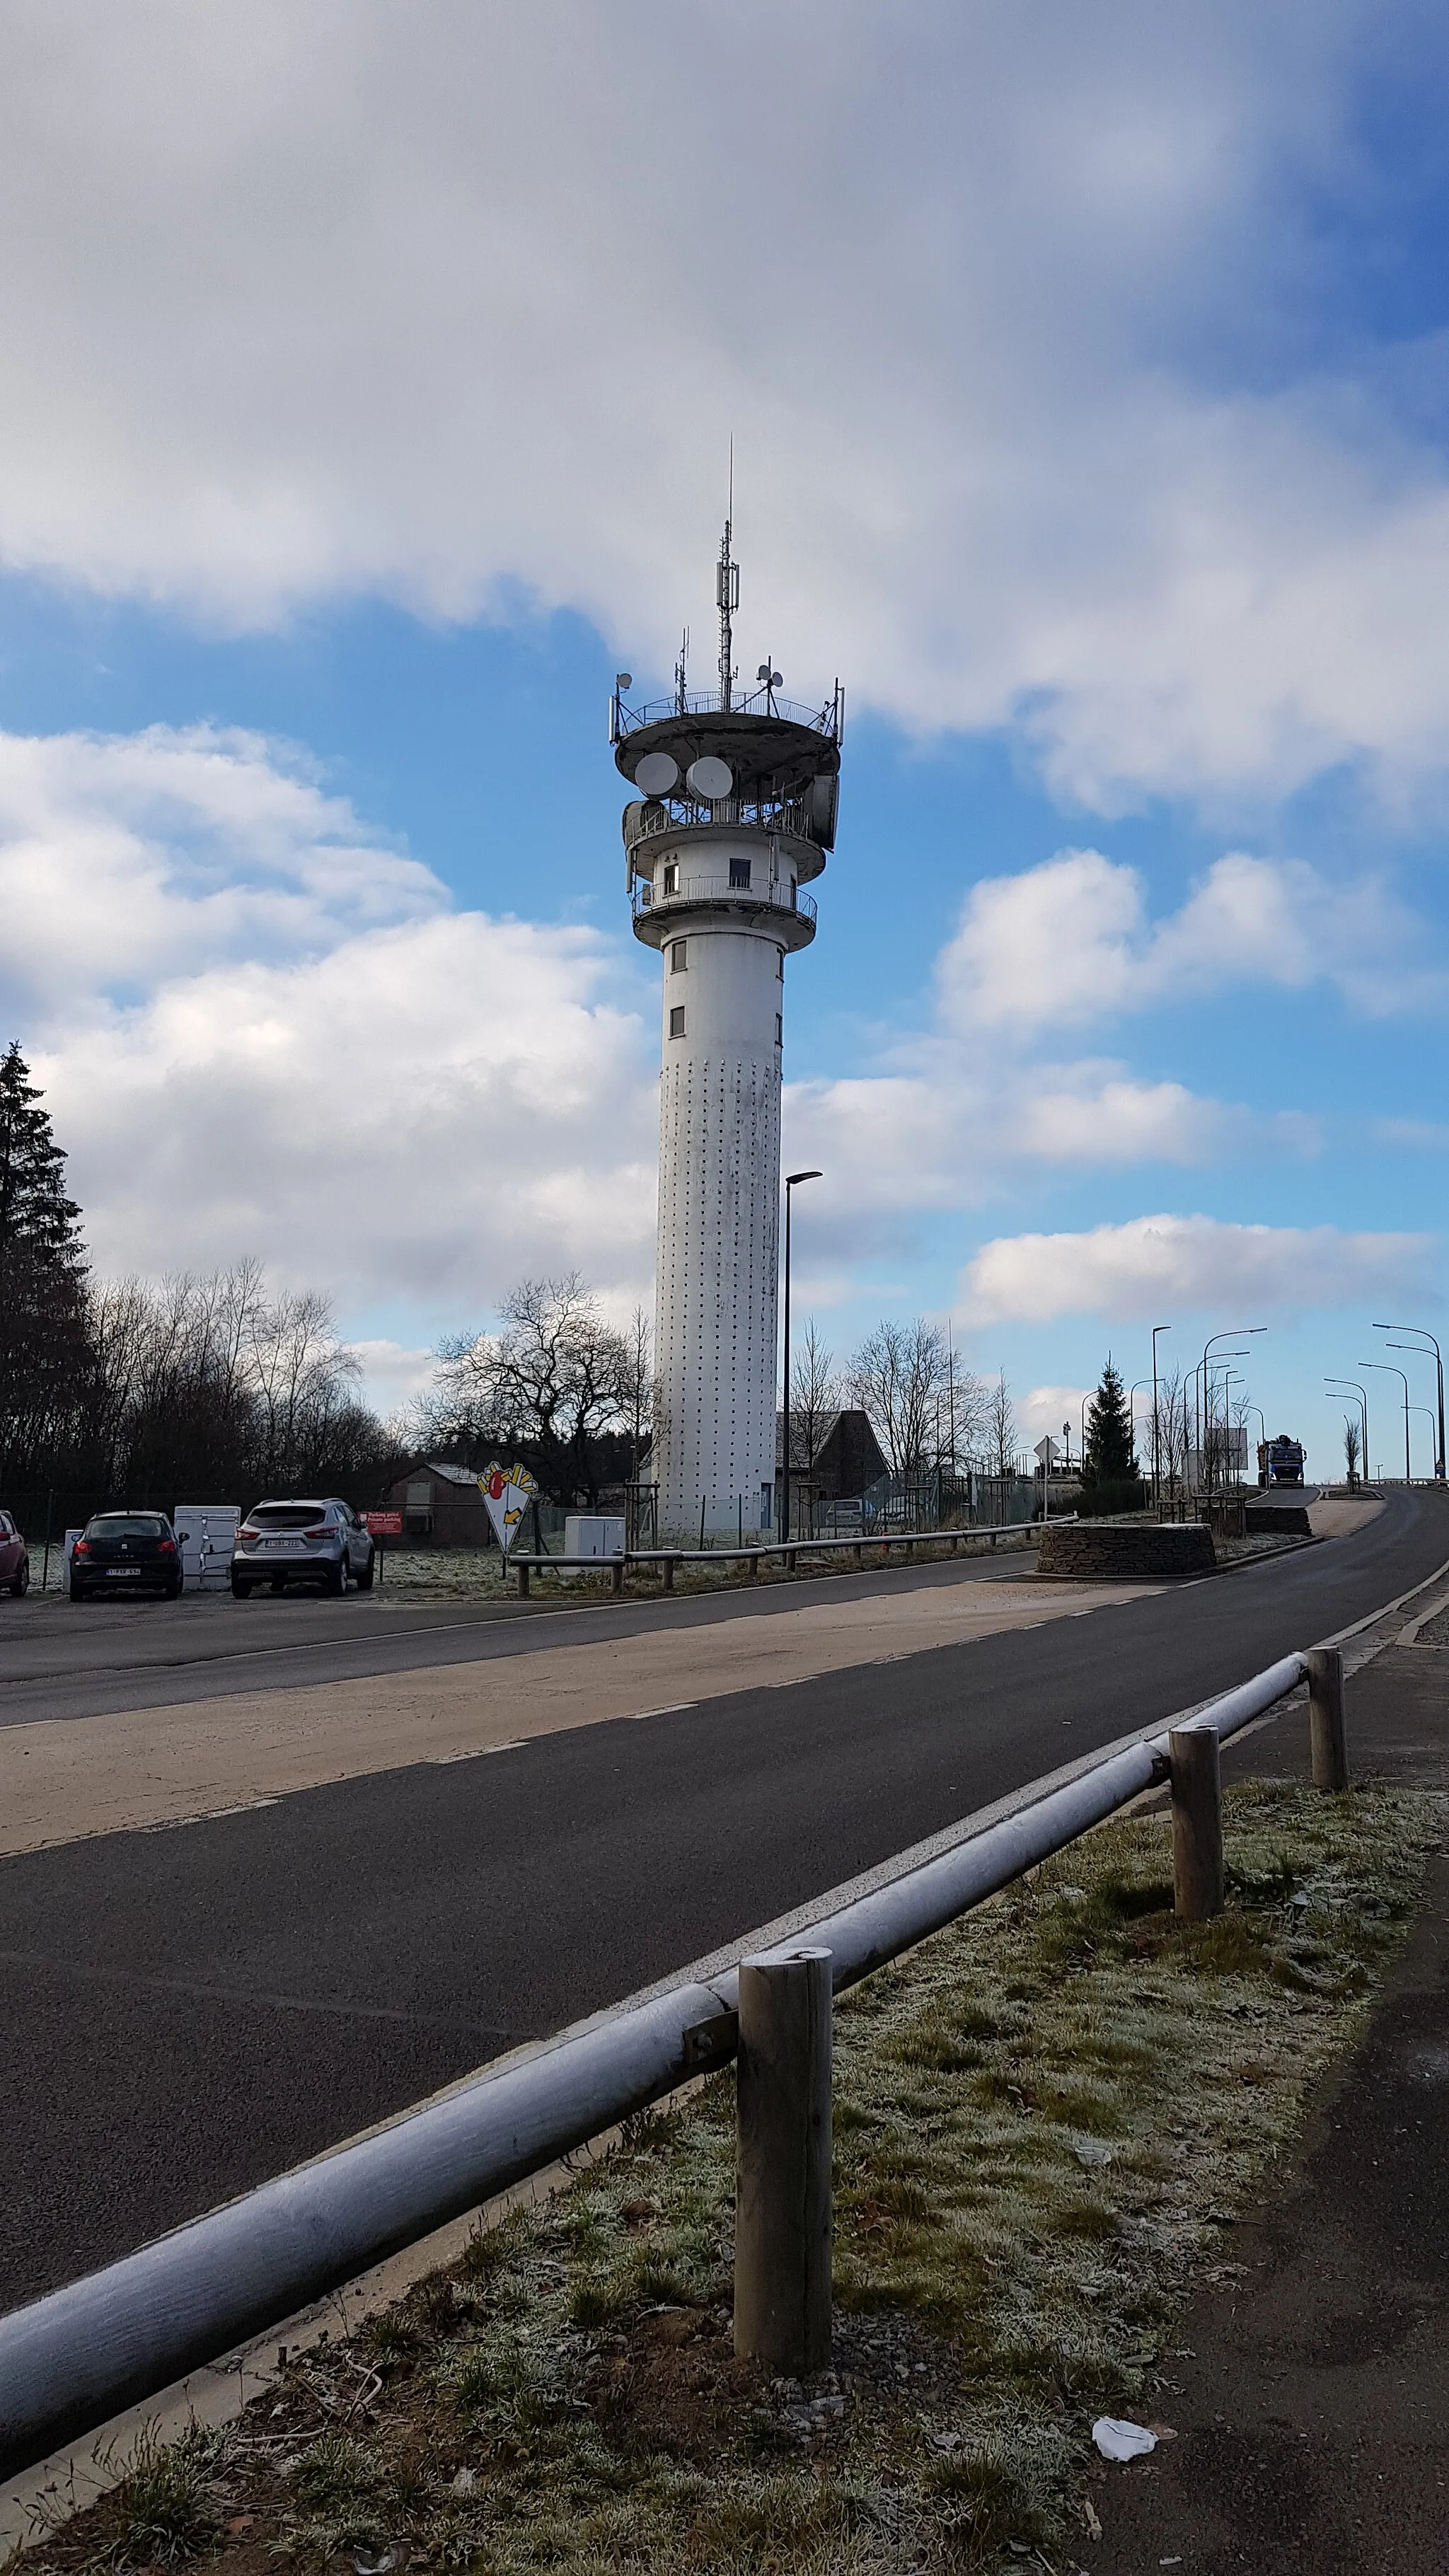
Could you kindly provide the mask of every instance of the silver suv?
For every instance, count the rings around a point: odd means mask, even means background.
[[[315,1583],[334,1595],[344,1594],[350,1575],[362,1591],[373,1588],[375,1542],[346,1501],[330,1498],[323,1500],[295,1499],[260,1502],[249,1512],[237,1531],[231,1574],[232,1596],[243,1600],[263,1581],[279,1594],[289,1583]]]

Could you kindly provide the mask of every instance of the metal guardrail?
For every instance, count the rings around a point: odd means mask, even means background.
[[[491,2074],[486,2071],[375,2132],[288,2172],[111,2265],[0,2319],[0,2473],[9,2476],[356,2277],[367,2268],[549,2165],[700,2073],[727,2064],[738,2046],[738,1972],[734,1969],[632,2006],[622,2005]],[[994,1825],[808,1926],[810,1939],[831,1951],[833,1990],[849,1986],[1000,1890],[1165,1777],[1168,1736],[1146,1736]],[[1296,1652],[1184,1719],[1185,1728],[1232,1735],[1293,1690],[1309,1668]]]
[[[622,1593],[623,1575],[631,1565],[657,1564],[663,1567],[663,1589],[672,1591],[674,1568],[684,1564],[745,1564],[754,1580],[762,1559],[784,1558],[788,1572],[795,1570],[799,1554],[854,1550],[857,1563],[863,1563],[866,1549],[914,1548],[951,1542],[953,1555],[962,1541],[988,1539],[994,1551],[997,1538],[1041,1530],[1042,1522],[1034,1521],[974,1525],[934,1531],[884,1532],[822,1536],[770,1543],[744,1542],[697,1549],[635,1549],[604,1557],[573,1557],[544,1554],[509,1554],[508,1565],[519,1570],[520,1598],[529,1598],[529,1576],[532,1571],[564,1570],[611,1571],[614,1593]],[[1077,1514],[1053,1515],[1047,1526],[1059,1528],[1076,1522]]]

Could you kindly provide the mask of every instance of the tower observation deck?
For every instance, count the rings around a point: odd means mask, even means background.
[[[823,870],[835,837],[843,716],[840,684],[817,710],[785,703],[771,663],[762,664],[757,689],[739,694],[732,664],[732,620],[739,589],[727,521],[718,572],[721,643],[719,689],[690,693],[682,651],[673,699],[631,707],[623,674],[612,699],[610,736],[618,768],[635,791],[621,818],[635,937],[662,954],[662,1034],[656,1284],[656,1387],[652,1467],[661,1544],[773,1535],[776,1446],[778,1214],[785,961],[815,939],[816,903],[805,889]]]

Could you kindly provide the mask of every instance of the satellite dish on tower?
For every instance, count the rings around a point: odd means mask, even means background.
[[[734,783],[733,774],[728,764],[718,757],[706,755],[696,760],[686,772],[686,784],[691,794],[702,801],[716,802],[730,796]]]
[[[633,675],[627,672],[620,672],[616,674],[615,685],[616,692],[626,691],[633,686]]]
[[[782,674],[772,669],[770,663],[766,662],[757,668],[757,681],[769,688],[780,688],[783,684]]]
[[[668,794],[676,785],[679,777],[678,763],[668,754],[660,750],[645,754],[638,763],[634,774],[636,785],[646,797],[661,797]]]

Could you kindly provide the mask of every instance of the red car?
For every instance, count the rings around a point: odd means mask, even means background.
[[[14,1597],[22,1597],[29,1588],[29,1561],[26,1543],[12,1515],[0,1509],[0,1590],[8,1589]]]

